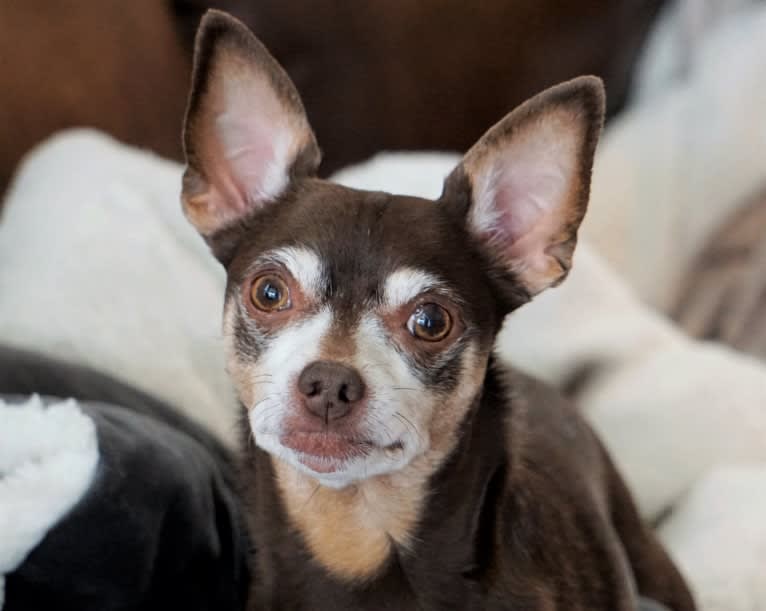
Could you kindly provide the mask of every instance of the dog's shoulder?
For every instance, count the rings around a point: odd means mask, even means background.
[[[591,470],[602,461],[603,451],[599,442],[577,406],[550,385],[519,370],[509,364],[495,364],[492,369],[497,380],[499,400],[503,402],[507,447],[516,460],[537,462],[541,461],[574,469],[587,468]]]
[[[513,575],[520,571],[527,576],[524,584],[516,584],[512,578],[504,578],[499,588],[509,595],[532,589],[545,601],[567,600],[571,609],[611,608],[622,609],[631,608],[627,562],[611,522],[612,490],[612,468],[605,450],[575,405],[549,386],[512,368],[503,366],[494,369],[502,395],[508,465],[504,490],[498,500],[496,515],[496,542],[497,575]],[[606,579],[612,586],[603,590],[584,588],[582,584],[595,584]],[[557,580],[551,582],[550,575],[558,575]]]

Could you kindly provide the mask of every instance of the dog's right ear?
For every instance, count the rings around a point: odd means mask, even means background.
[[[293,181],[315,173],[320,161],[320,152],[297,91],[285,72],[245,25],[226,13],[209,10],[202,19],[196,40],[191,91],[184,125],[183,140],[187,165],[183,180],[182,201],[185,214],[201,234],[208,239],[218,232],[236,224],[279,197]]]

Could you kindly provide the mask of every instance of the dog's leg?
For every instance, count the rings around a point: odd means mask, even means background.
[[[675,611],[694,611],[696,607],[684,580],[649,526],[643,522],[627,489],[606,451],[602,450],[608,479],[607,484],[610,497],[612,521],[624,548],[634,574],[640,599],[638,607],[640,611],[661,611],[666,608]]]

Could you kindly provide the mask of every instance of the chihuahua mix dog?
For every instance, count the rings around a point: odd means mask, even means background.
[[[590,172],[605,109],[602,85],[596,77],[582,77],[547,90],[514,110],[486,133],[448,177],[438,201],[344,188],[316,177],[320,151],[295,88],[284,71],[246,27],[225,13],[211,11],[204,17],[197,38],[192,86],[184,131],[186,162],[182,197],[184,212],[228,271],[224,318],[228,366],[245,414],[244,476],[254,556],[250,609],[329,610],[504,610],[629,611],[648,598],[678,611],[695,609],[683,580],[651,532],[640,519],[623,482],[596,437],[574,409],[554,393],[493,359],[493,344],[505,316],[566,276],[589,195]]]

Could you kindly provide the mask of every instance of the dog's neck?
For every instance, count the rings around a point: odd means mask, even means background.
[[[427,557],[431,563],[438,562],[445,575],[466,574],[479,571],[482,564],[490,559],[494,500],[505,484],[508,465],[507,400],[490,367],[483,391],[449,448],[447,439],[437,439],[431,449],[398,473],[371,478],[339,490],[320,486],[312,479],[249,443],[247,471],[251,472],[251,518],[256,547],[261,558],[286,561],[300,549],[306,549],[316,565],[341,582],[369,581],[396,561],[404,570]],[[268,549],[274,547],[293,547],[293,552],[286,549]],[[295,534],[286,538],[286,530]]]

